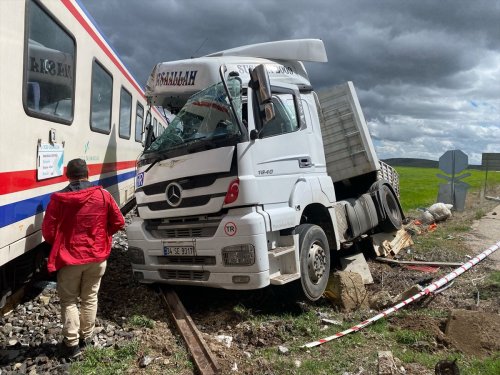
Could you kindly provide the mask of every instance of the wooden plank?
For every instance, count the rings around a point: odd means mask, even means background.
[[[463,265],[463,263],[457,262],[450,262],[428,261],[410,261],[398,260],[380,257],[379,257],[374,258],[378,261],[386,263],[400,264],[409,265],[421,265],[438,266],[442,266],[459,267]]]
[[[175,323],[178,330],[184,339],[186,343],[200,374],[205,375],[220,374],[220,369],[216,360],[201,335],[189,314],[187,312],[174,290],[168,289],[170,290],[162,290],[161,294]]]
[[[371,236],[375,252],[379,256],[395,255],[403,249],[408,247],[414,244],[410,234],[403,228],[398,231],[394,233],[379,233]]]

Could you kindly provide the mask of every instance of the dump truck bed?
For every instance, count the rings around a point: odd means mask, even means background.
[[[375,151],[352,81],[320,92],[318,94],[322,110],[321,128],[328,174],[334,182],[340,181],[371,172],[380,170],[380,164]]]

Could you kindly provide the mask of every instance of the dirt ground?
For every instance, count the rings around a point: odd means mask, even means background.
[[[207,288],[175,287],[176,291],[222,368],[222,373],[257,374],[276,373],[266,357],[259,353],[262,349],[277,350],[282,345],[290,347],[291,343],[284,340],[286,333],[294,329],[290,320],[279,316],[296,316],[308,311],[316,311],[330,304],[324,300],[314,304],[293,300],[281,289],[271,287],[256,291],[230,291]],[[500,270],[500,249],[493,257],[489,257],[458,278],[453,286],[439,294],[424,299],[407,308],[409,314],[395,315],[388,318],[388,329],[402,329],[425,332],[433,340],[425,340],[412,344],[412,348],[424,352],[432,353],[451,349],[482,358],[500,350],[500,293],[496,290],[490,291],[477,289],[477,282],[484,279],[491,270]],[[135,365],[128,373],[163,374],[167,373],[186,374],[196,373],[183,344],[172,323],[168,321],[165,307],[158,295],[156,287],[148,287],[134,283],[124,272],[131,272],[125,256],[113,256],[114,267],[110,267],[103,280],[99,316],[116,322],[135,314],[142,314],[155,321],[154,329],[142,328],[141,349],[155,360],[144,370]],[[389,290],[392,297],[416,284],[428,285],[437,275],[390,265],[368,260],[374,283],[368,290],[372,294],[382,290]],[[473,229],[460,235],[471,256],[478,254],[500,240],[500,207],[487,202],[487,214],[473,224]],[[412,316],[411,309],[422,311],[427,307],[451,313],[449,318],[425,316],[419,315],[418,319]],[[417,363],[405,363],[406,374],[431,374],[428,369]],[[344,320],[358,324],[358,318],[345,313]],[[448,255],[445,249],[441,255],[453,259],[453,248]],[[362,315],[365,319],[377,314],[375,310]],[[259,317],[267,317],[276,314],[276,319],[266,318],[259,323]],[[451,220],[461,220],[459,215]]]
[[[489,212],[482,218],[474,222],[472,226],[472,230],[467,237],[468,246],[477,254],[482,248],[483,250],[485,244],[490,244],[492,245],[500,241],[500,205],[499,205]],[[495,270],[500,270],[500,251],[497,251],[489,257],[490,263]]]

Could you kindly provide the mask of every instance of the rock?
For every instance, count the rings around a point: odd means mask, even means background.
[[[413,285],[413,286],[397,296],[392,303],[396,304],[401,302],[419,293],[423,290],[423,287],[417,284]]]
[[[223,344],[228,348],[230,349],[233,338],[231,336],[223,335],[218,335],[214,338],[219,342]]]
[[[279,345],[281,346],[278,346],[278,352],[281,354],[285,354],[289,353],[289,349],[287,347],[283,346]]]
[[[50,302],[51,297],[47,295],[41,295],[39,298],[40,302],[44,305],[47,306]]]
[[[384,291],[386,290],[382,290],[378,292],[369,297],[369,305],[372,309],[376,310],[380,310],[389,307],[393,304],[393,299],[389,293],[390,292]]]
[[[450,312],[450,315],[446,323],[445,331],[446,337],[454,346],[462,352],[471,355],[484,358],[492,355],[500,349],[500,316],[496,313],[455,309]]]
[[[49,360],[49,358],[45,355],[40,355],[35,358],[35,363],[38,365],[46,364]]]
[[[265,347],[267,344],[265,340],[261,338],[258,338],[256,344],[257,347]]]
[[[394,361],[394,359],[391,351],[379,351],[378,354],[378,375],[391,375],[398,374],[398,370]]]
[[[3,326],[2,331],[7,337],[12,331],[13,327],[11,323],[7,323]]]
[[[331,274],[324,295],[335,305],[346,311],[351,311],[364,308],[364,309],[368,308],[368,298],[364,283],[360,274],[352,272],[339,271]]]
[[[153,360],[153,358],[149,356],[145,355],[147,356],[142,356],[139,362],[139,366],[140,368],[144,368],[148,366]]]

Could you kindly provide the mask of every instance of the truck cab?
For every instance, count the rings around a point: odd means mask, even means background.
[[[130,256],[135,278],[144,283],[160,282],[174,284],[201,285],[231,289],[256,289],[272,284],[280,285],[295,281],[301,285],[305,296],[311,300],[320,298],[326,287],[330,272],[331,254],[365,234],[397,229],[401,226],[402,214],[397,197],[397,189],[381,176],[381,170],[352,83],[344,85],[337,94],[327,91],[324,97],[329,107],[323,107],[310,82],[302,61],[326,62],[326,52],[321,40],[308,39],[265,43],[241,47],[194,59],[156,64],[147,84],[147,95],[152,105],[163,107],[176,115],[162,135],[146,146],[138,164],[135,193],[139,215],[127,229]]]

